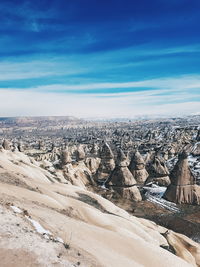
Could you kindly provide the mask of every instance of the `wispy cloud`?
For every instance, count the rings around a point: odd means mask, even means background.
[[[155,114],[168,115],[174,115],[195,113],[199,111],[200,101],[200,76],[196,75],[190,76],[189,75],[172,78],[163,78],[133,82],[117,83],[94,83],[76,85],[54,84],[35,87],[31,87],[23,89],[19,88],[5,88],[1,87],[0,92],[0,96],[2,103],[0,110],[0,114],[5,116],[5,112],[9,115],[23,115],[24,111],[28,115],[56,115],[69,114],[81,117],[102,116],[112,117],[113,116],[120,116],[131,117],[135,115]]]
[[[49,58],[51,59],[47,59],[43,61],[37,60],[31,60],[27,62],[22,62],[24,61],[18,62],[13,62],[5,61],[0,64],[0,81],[4,81],[19,80],[36,78],[43,77],[63,75],[72,75],[86,72],[87,70],[88,69],[84,68],[77,66],[78,65],[73,62],[69,62],[71,61],[69,60],[65,62],[58,62],[58,60],[54,60],[54,58]]]
[[[96,89],[117,89],[136,88],[141,91],[144,87],[145,89],[146,87],[145,92],[147,88],[152,89],[167,89],[177,91],[183,90],[187,89],[200,88],[200,76],[196,75],[197,76],[189,76],[185,75],[187,76],[182,76],[174,78],[162,78],[149,80],[139,81],[130,82],[114,83],[97,83],[85,84],[75,85],[53,84],[49,85],[36,87],[33,89],[40,91],[66,91],[66,92],[70,90],[71,92],[79,90],[79,91],[84,90],[92,90],[94,93]],[[105,93],[105,91],[102,92]]]
[[[1,103],[0,110],[0,115],[3,116],[32,115],[74,115],[80,117],[100,117],[104,116],[109,117],[132,117],[138,115],[179,115],[195,113],[199,111],[199,102],[194,99],[193,101],[187,99],[187,95],[184,96],[184,101],[179,103],[171,103],[168,98],[164,102],[162,96],[150,95],[139,95],[138,93],[130,95],[124,95],[120,98],[110,97],[103,98],[87,95],[75,95],[37,92],[33,91],[26,91],[22,90],[18,91],[10,90],[0,90]]]

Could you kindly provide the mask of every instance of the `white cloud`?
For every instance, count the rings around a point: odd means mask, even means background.
[[[35,87],[36,90],[41,91],[53,91],[60,90],[64,91],[71,90],[88,90],[103,89],[107,89],[134,88],[144,88],[161,89],[180,90],[196,88],[200,87],[200,75],[195,75],[197,76],[182,76],[174,78],[164,78],[148,80],[140,81],[129,82],[115,83],[92,83],[88,84],[72,85],[58,84],[54,84],[42,86]]]
[[[147,94],[132,93],[131,95],[124,95],[121,97],[98,97],[95,95],[75,95],[65,94],[37,92],[20,90],[0,90],[1,105],[0,108],[0,116],[24,116],[57,115],[71,115],[79,117],[133,117],[137,115],[181,115],[195,113],[199,112],[200,102],[196,101],[192,102],[189,99],[187,102],[187,95],[183,95],[184,103],[171,103],[168,96],[163,104],[163,96],[152,95],[147,93]]]
[[[86,69],[79,67],[77,67],[74,63],[69,61],[67,62],[59,62],[59,64],[55,62],[54,58],[52,58],[47,61],[40,61],[34,60],[30,62],[1,62],[0,69],[0,81],[8,81],[24,79],[38,78],[48,76],[52,76],[56,77],[58,75],[63,75],[63,74],[67,75],[78,74],[83,72],[87,70]]]
[[[151,80],[133,82],[119,83],[94,83],[83,85],[54,85],[40,86],[26,90],[13,88],[1,88],[0,91],[1,104],[0,109],[0,116],[49,115],[72,115],[80,117],[130,117],[137,115],[179,115],[195,113],[199,112],[200,106],[198,87],[200,89],[200,76],[183,76],[175,78],[163,78]],[[110,93],[106,93],[106,89],[114,88],[134,88],[137,90],[130,92]],[[94,89],[105,89],[100,93],[96,93]],[[86,94],[80,90],[91,90],[89,94]],[[78,94],[72,90],[79,90]],[[151,90],[143,90],[148,87]]]

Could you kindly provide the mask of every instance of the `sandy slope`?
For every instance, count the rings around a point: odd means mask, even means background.
[[[51,174],[37,166],[37,164],[22,153],[18,152],[0,151],[0,199],[3,211],[0,215],[6,221],[1,225],[7,225],[12,228],[11,232],[13,236],[11,239],[6,236],[7,230],[1,227],[1,232],[0,247],[4,249],[3,256],[8,254],[7,261],[13,261],[10,257],[10,249],[15,249],[17,255],[25,255],[25,258],[31,256],[35,266],[70,266],[69,261],[74,264],[80,264],[80,266],[105,266],[112,267],[146,266],[150,267],[157,266],[200,266],[200,260],[197,255],[200,255],[200,248],[198,244],[184,237],[170,232],[165,239],[161,233],[165,233],[167,229],[159,226],[149,221],[131,216],[126,212],[113,204],[109,201],[93,193],[75,186],[58,183]],[[52,238],[61,237],[65,243],[70,245],[70,249],[65,249],[62,243],[56,243],[51,240],[47,241],[44,237],[36,233],[31,233],[29,229],[34,229],[30,222],[25,215],[27,212],[19,214],[11,210],[10,204],[17,206],[22,210],[28,211],[28,215],[52,233]],[[28,244],[35,244],[33,245],[25,246],[23,239],[18,238],[18,242],[15,242],[15,236],[21,236],[18,232],[17,220],[22,220],[18,223],[28,228],[28,232],[24,233]],[[169,242],[174,243],[175,249],[180,258],[159,246],[167,246]],[[60,252],[63,256],[58,258]],[[43,264],[47,261],[47,265]]]
[[[0,205],[0,214],[1,218],[0,223],[0,260],[1,258],[0,266],[4,267],[14,266],[18,267],[39,266],[64,266],[69,267],[74,266],[66,260],[57,257],[64,249],[62,245],[58,243],[49,242],[41,236],[36,234],[27,220],[24,219],[24,216],[20,216],[7,208]]]

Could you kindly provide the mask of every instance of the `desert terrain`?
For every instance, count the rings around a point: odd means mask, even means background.
[[[115,122],[94,122],[65,117],[57,118],[2,118],[0,136],[2,144],[0,151],[0,248],[1,266],[89,266],[93,267],[130,266],[200,266],[200,226],[199,216],[200,212],[199,167],[200,145],[199,116],[188,118],[178,118],[162,120]]]

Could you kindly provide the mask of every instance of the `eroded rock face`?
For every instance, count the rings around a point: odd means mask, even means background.
[[[116,162],[116,166],[123,167],[127,167],[129,163],[127,158],[123,151],[120,149],[119,148]]]
[[[49,157],[50,161],[55,162],[56,161],[61,157],[60,152],[58,149],[59,148],[54,147],[50,153],[50,156]]]
[[[165,151],[163,154],[163,158],[166,162],[169,158],[169,156],[168,151]]]
[[[131,160],[131,162],[129,168],[135,179],[136,179],[137,183],[144,184],[148,176],[148,173],[145,168],[145,163],[143,158],[139,152],[138,150],[133,156]]]
[[[181,234],[176,233],[169,230],[165,233],[163,234],[164,236],[167,240],[170,246],[173,247],[174,251],[175,251],[176,255],[182,258],[194,266],[200,266],[200,248],[197,243],[196,243],[187,237]]]
[[[39,140],[38,143],[38,148],[39,150],[43,150],[44,148],[44,144],[42,140]]]
[[[65,179],[71,183],[73,185],[79,186],[83,188],[85,188],[85,187],[93,184],[92,175],[90,170],[88,169],[83,161],[80,161],[79,163],[73,164],[70,163],[64,166],[64,170],[63,171]]]
[[[153,162],[151,166],[152,172],[155,177],[163,177],[169,175],[169,172],[167,167],[164,161],[159,158],[160,157],[155,157]]]
[[[119,195],[125,199],[128,199],[136,201],[141,201],[142,199],[141,195],[138,189],[135,185],[137,183],[132,174],[128,168],[128,162],[126,157],[122,150],[119,150],[115,169],[114,169],[109,178],[107,182],[107,184],[112,186],[113,190],[115,190]]]
[[[24,147],[22,142],[19,142],[17,146],[18,151],[20,152],[24,152]]]
[[[93,175],[96,173],[99,167],[101,161],[100,158],[98,158],[88,157],[87,159],[86,157],[85,163],[86,167],[90,170]]]
[[[161,186],[168,186],[170,183],[169,172],[164,160],[157,156],[155,156],[153,162],[149,164],[148,172],[149,170],[149,176],[147,180],[146,179],[146,183],[148,183],[152,182],[157,184]]]
[[[62,167],[63,166],[72,162],[71,156],[68,148],[66,147],[65,149],[61,151],[61,156],[60,157]]]
[[[101,149],[100,153],[100,157],[106,159],[113,159],[114,157],[114,155],[109,145],[107,144],[109,143],[104,142],[104,143]]]
[[[85,152],[83,146],[81,145],[79,145],[77,151],[76,150],[76,155],[77,161],[81,161],[85,159],[86,155],[85,157]]]
[[[175,157],[174,156],[176,152],[174,147],[171,147],[168,151],[169,158]]]
[[[4,139],[2,145],[2,147],[6,150],[10,150],[11,148],[10,142],[6,139]]]
[[[144,160],[146,165],[151,163],[153,161],[155,154],[155,152],[154,151],[150,151],[146,153],[148,154],[145,155],[145,159]]]
[[[199,186],[195,184],[195,179],[192,173],[188,163],[187,154],[184,150],[179,156],[178,162],[176,164],[170,175],[171,184],[169,186],[166,191],[164,195],[164,198],[170,201],[181,204],[181,203],[194,204],[200,204],[200,193]]]
[[[141,194],[140,193],[137,187],[135,186],[131,186],[133,187],[123,188],[117,188],[116,190],[122,198],[131,200],[137,202],[142,200]]]
[[[154,178],[156,177],[152,177],[149,179],[147,179],[146,183],[147,183],[151,182],[156,184],[160,186],[165,186],[165,187],[169,186],[171,182],[169,176],[164,176],[162,177],[158,177]]]
[[[99,146],[98,145],[94,143],[91,149],[90,153],[94,156],[96,157],[99,156]]]
[[[108,178],[115,167],[115,165],[114,156],[112,151],[110,147],[107,143],[104,143],[101,150],[100,154],[101,162],[96,175],[96,180],[104,180],[108,179]]]

